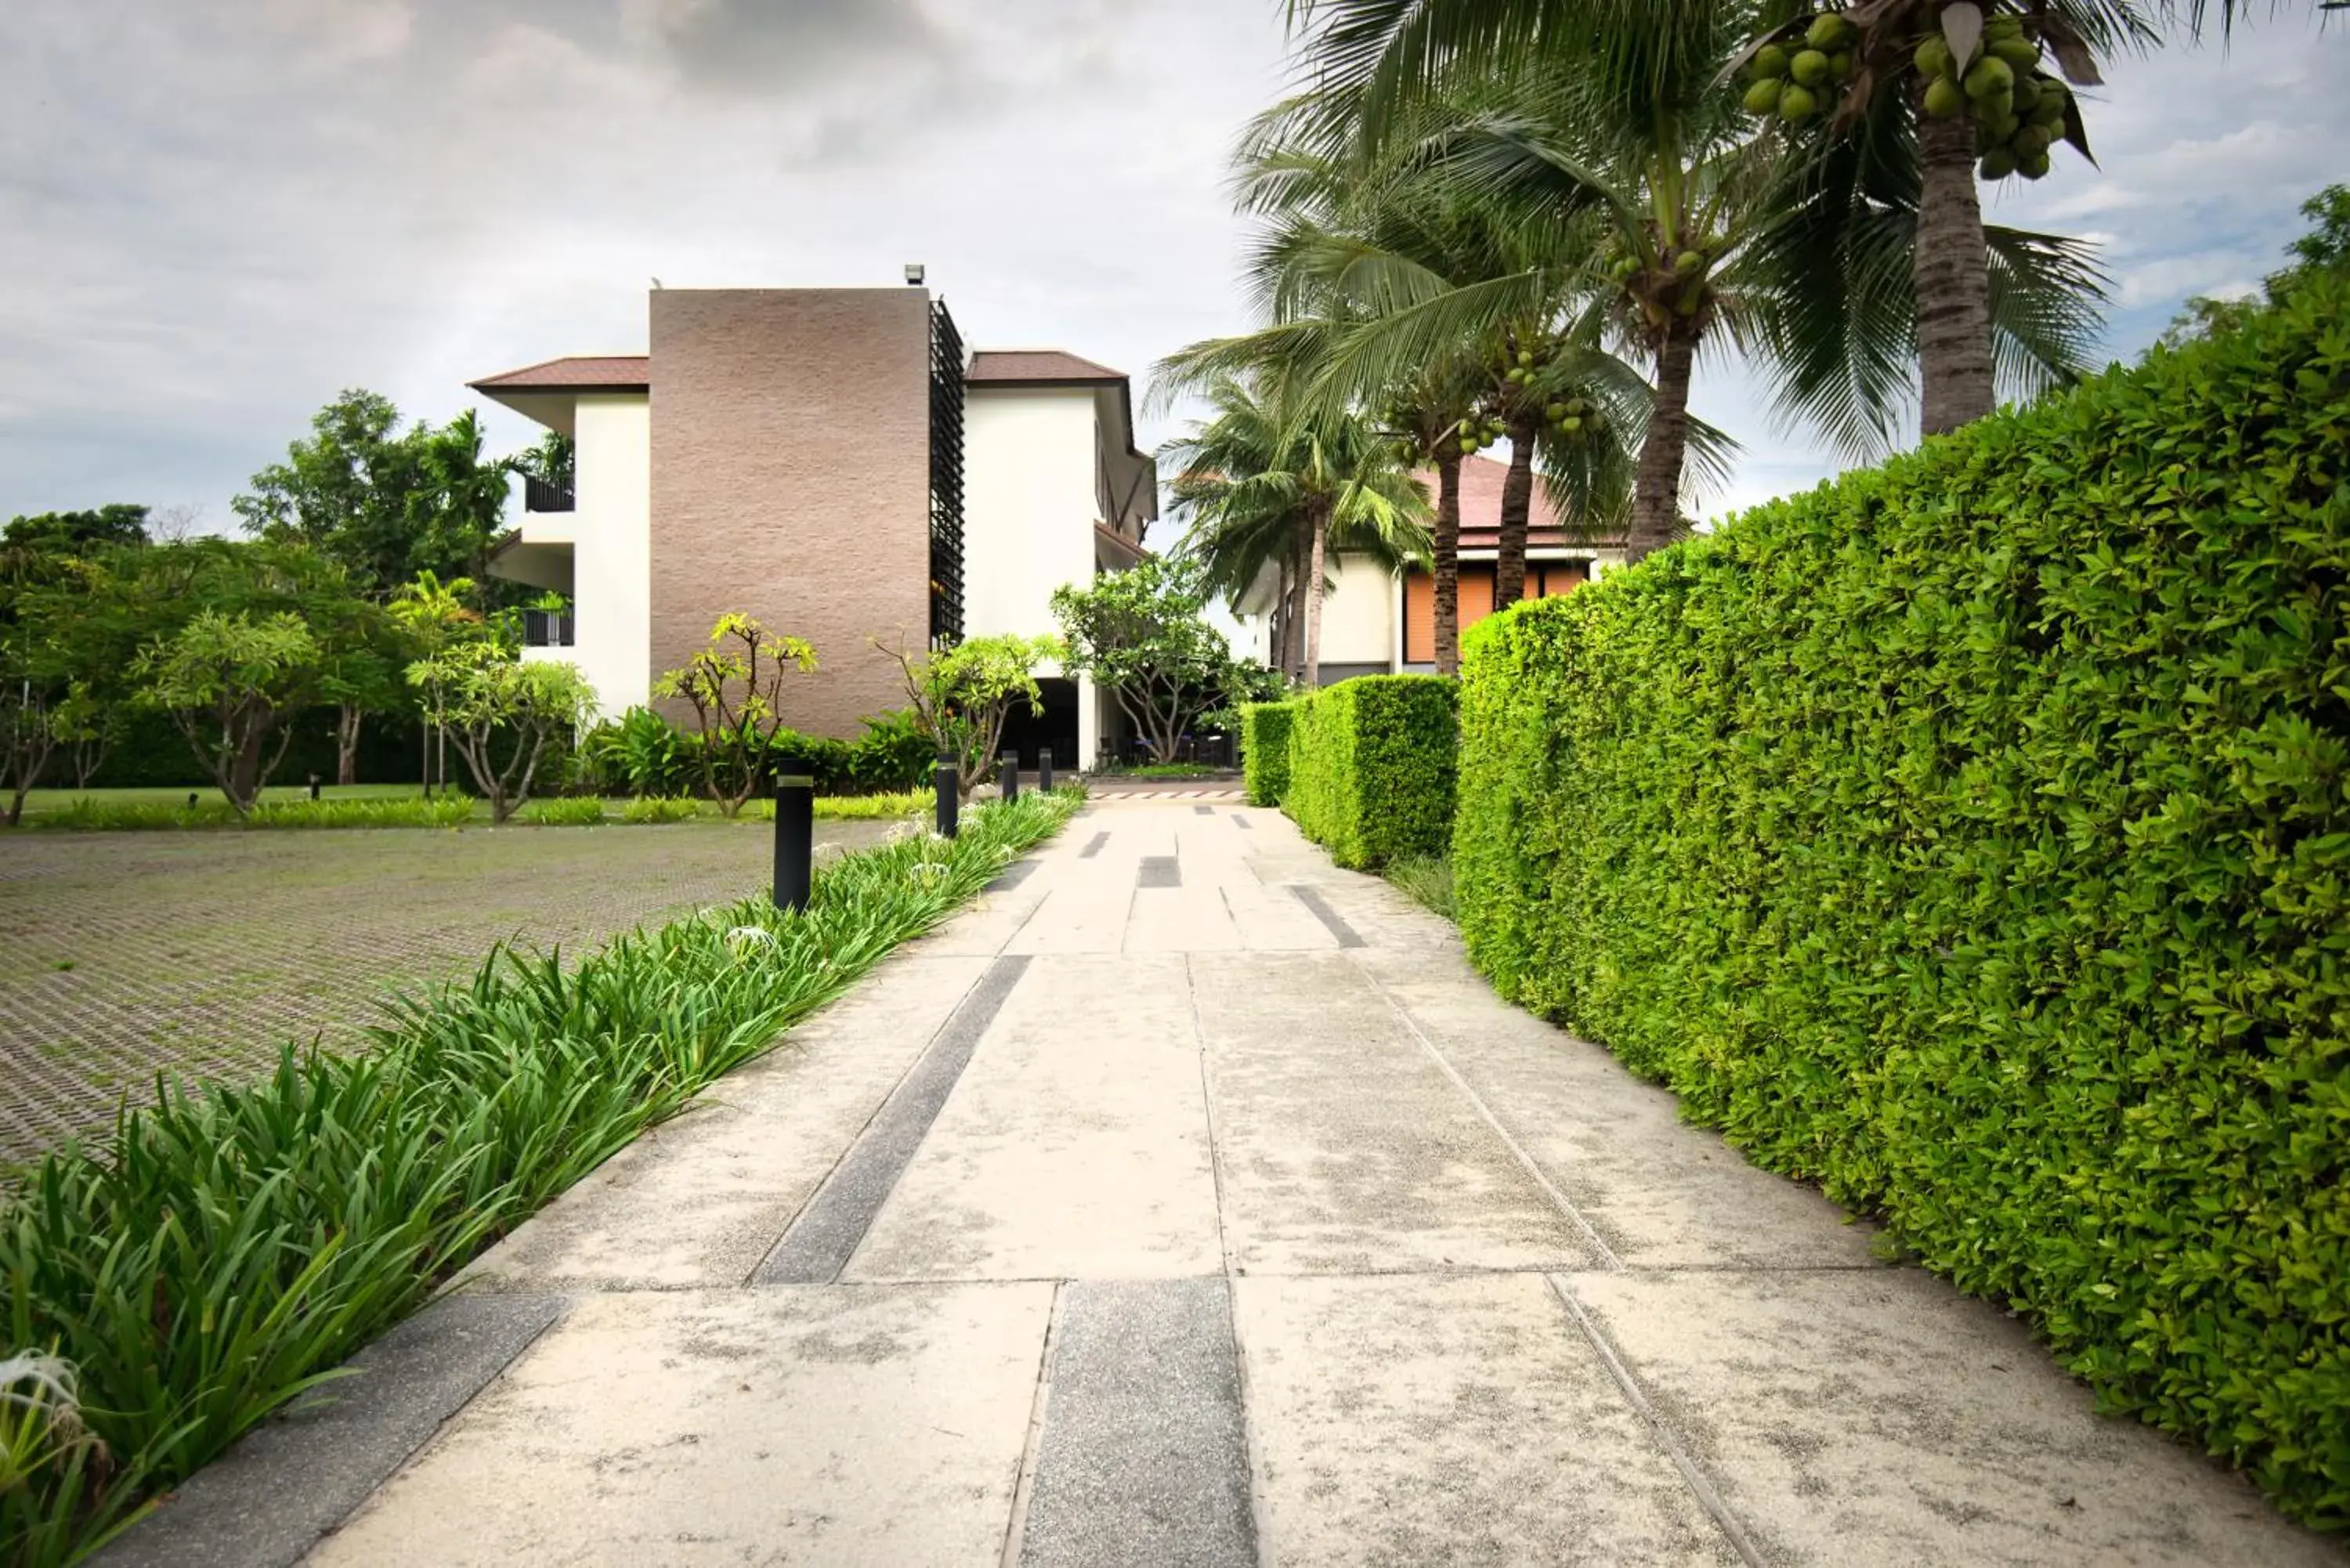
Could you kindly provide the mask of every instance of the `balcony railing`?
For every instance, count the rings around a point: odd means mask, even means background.
[[[573,479],[567,473],[556,480],[548,480],[534,475],[525,475],[525,502],[526,511],[537,513],[569,513],[576,509]]]
[[[576,616],[567,612],[556,612],[530,609],[524,612],[523,639],[525,646],[537,648],[566,648],[574,646]]]

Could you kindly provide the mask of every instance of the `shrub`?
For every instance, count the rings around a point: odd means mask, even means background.
[[[1457,690],[1453,681],[1438,676],[1361,676],[1325,689],[1295,702],[1290,722],[1289,778],[1281,803],[1306,836],[1325,846],[1343,867],[1374,867],[1399,855],[1442,853],[1450,835],[1457,766]]]
[[[1504,993],[1603,1043],[1764,1164],[1883,1215],[1892,1236],[1960,1286],[2022,1313],[2107,1404],[2195,1438],[2249,1470],[2288,1512],[2322,1528],[2350,1524],[2350,494],[2343,465],[2350,388],[2350,279],[2316,276],[2228,329],[1804,495],[1777,502],[1569,597],[1512,609],[1468,633],[1456,877],[1468,950]]]
[[[249,828],[254,829],[459,827],[475,820],[478,802],[466,795],[442,795],[430,800],[416,798],[379,799],[348,798],[262,803],[242,816],[224,799],[200,800],[194,806],[156,802],[118,801],[91,796],[77,797],[60,809],[27,814],[23,825],[26,829],[131,831]]]
[[[977,808],[954,841],[913,836],[818,867],[808,909],[786,914],[760,898],[620,940],[579,962],[498,950],[470,981],[392,1003],[365,1057],[285,1050],[274,1076],[258,1085],[163,1084],[160,1105],[125,1109],[104,1147],[53,1153],[0,1208],[0,1297],[14,1342],[44,1347],[37,1428],[20,1397],[18,1362],[0,1359],[0,1434],[28,1470],[0,1504],[0,1563],[45,1568],[91,1544],[153,1490],[175,1484],[421,1302],[466,1260],[717,1077],[775,1046],[779,1033],[839,992],[895,944],[926,930],[1065,821],[1078,801],[1072,791]],[[78,1464],[53,1461],[72,1385],[51,1355],[78,1374],[79,1418],[121,1465],[109,1487],[93,1498]]]
[[[603,801],[592,795],[544,799],[532,803],[520,815],[520,820],[538,826],[585,826],[599,824],[605,820]]]
[[[1289,736],[1297,704],[1296,701],[1243,704],[1241,710],[1242,758],[1247,801],[1254,806],[1279,805],[1289,786]]]
[[[631,824],[662,824],[692,819],[700,814],[699,803],[691,798],[662,796],[644,796],[630,800],[623,810],[623,821]]]

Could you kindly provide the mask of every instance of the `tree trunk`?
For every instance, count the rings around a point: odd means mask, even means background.
[[[231,755],[226,758],[221,779],[224,794],[240,815],[249,815],[257,802],[262,784],[264,750],[274,721],[270,715],[252,717],[244,727]]]
[[[1284,677],[1291,680],[1302,680],[1305,668],[1305,564],[1311,553],[1302,526],[1295,548],[1295,557],[1289,571],[1290,583],[1284,622],[1281,659]]]
[[[1679,488],[1685,460],[1689,423],[1688,405],[1699,332],[1691,323],[1677,317],[1667,325],[1658,350],[1655,391],[1647,433],[1639,453],[1627,541],[1627,561],[1636,562],[1673,542],[1679,529]]]
[[[1519,601],[1523,596],[1534,482],[1533,459],[1540,426],[1538,410],[1513,413],[1506,425],[1513,451],[1501,495],[1492,609],[1497,612]]]
[[[1460,486],[1461,458],[1449,441],[1437,456],[1438,489],[1433,542],[1433,652],[1438,673],[1449,677],[1457,673],[1459,662],[1458,580],[1461,514]]]
[[[1308,690],[1319,690],[1321,623],[1325,585],[1326,548],[1328,523],[1326,508],[1317,504],[1309,514],[1310,541],[1305,607],[1305,683]]]
[[[1946,433],[1991,412],[1995,406],[1989,302],[1988,260],[1976,181],[1976,128],[1966,117],[1920,118],[1919,132],[1923,179],[1913,261],[1913,284],[1922,396],[1922,431],[1925,435]]]
[[[356,762],[365,711],[353,704],[346,703],[340,709],[338,724],[338,784],[346,786],[357,784]]]

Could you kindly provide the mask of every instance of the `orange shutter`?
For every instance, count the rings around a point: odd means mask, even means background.
[[[1462,564],[1459,573],[1458,615],[1460,628],[1462,631],[1492,612],[1493,570],[1490,564],[1480,563],[1475,565]]]
[[[1431,663],[1434,659],[1434,602],[1433,579],[1430,573],[1414,568],[1406,574],[1404,597],[1404,639],[1403,657],[1406,663]]]

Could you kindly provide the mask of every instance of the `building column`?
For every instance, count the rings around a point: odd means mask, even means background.
[[[1102,734],[1099,691],[1090,678],[1081,676],[1076,682],[1077,701],[1078,756],[1075,763],[1078,770],[1089,772],[1096,768]]]

